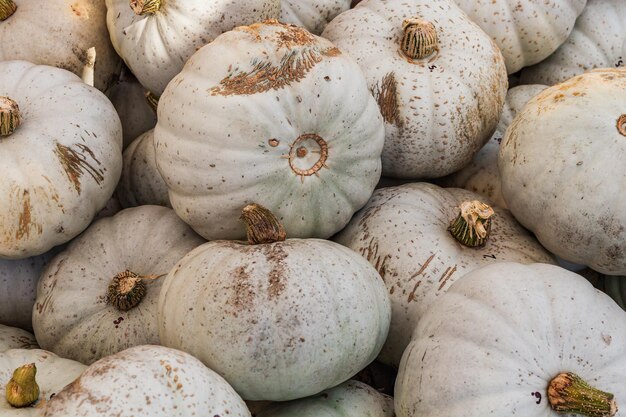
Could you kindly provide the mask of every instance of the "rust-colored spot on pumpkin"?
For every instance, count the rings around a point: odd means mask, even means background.
[[[394,72],[390,72],[384,76],[380,83],[377,82],[372,91],[373,94],[377,102],[384,120],[386,123],[393,124],[399,127],[402,127],[402,120],[400,115],[398,99],[397,83]]]
[[[284,260],[287,258],[288,254],[284,249],[281,242],[268,245],[264,248],[264,253],[268,262],[273,266],[269,273],[268,286],[267,292],[270,300],[279,296],[284,290],[286,285],[283,279],[284,278],[285,266]]]
[[[286,29],[278,33],[278,46],[281,47],[291,48],[297,46],[302,46],[314,44],[316,41],[313,35],[301,28],[293,25],[284,25],[285,28]]]
[[[251,308],[254,302],[255,292],[254,287],[250,282],[250,277],[244,266],[238,266],[233,273],[234,284],[233,293],[227,301],[227,303],[233,306],[238,311]],[[233,315],[237,316],[236,311]]]
[[[85,19],[89,19],[89,14],[87,8],[79,2],[76,2],[70,6],[73,14],[80,18]]]
[[[22,194],[22,210],[19,216],[18,223],[18,229],[16,230],[15,237],[18,240],[23,239],[24,237],[28,238],[30,234],[32,227],[36,229],[37,233],[42,234],[42,226],[37,224],[33,222],[31,212],[32,208],[30,200],[30,194],[28,190],[24,190]]]
[[[97,165],[101,165],[100,161],[96,159],[94,154],[85,144],[75,144],[76,149],[57,143],[55,152],[68,178],[72,183],[79,195],[81,192],[81,177],[85,172],[91,176],[98,185],[104,180],[103,170],[96,167],[89,162],[89,159],[93,160]]]
[[[388,263],[391,259],[391,254],[383,255],[378,253],[379,249],[378,241],[373,237],[372,237],[367,248],[362,248],[359,253],[375,268],[383,280],[385,282],[385,276],[387,273],[388,267]]]
[[[626,136],[626,114],[624,114],[620,116],[617,121],[617,129],[619,133],[623,136]]]
[[[269,138],[268,142],[271,147],[277,147],[279,145],[280,141],[278,139],[274,138],[270,139]]]
[[[452,275],[456,272],[457,268],[456,264],[454,267],[448,267],[444,272],[444,273],[440,279],[439,278],[440,285],[438,288],[439,292],[444,287],[446,283]]]

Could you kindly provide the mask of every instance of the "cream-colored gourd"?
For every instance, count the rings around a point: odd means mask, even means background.
[[[311,397],[273,405],[259,413],[256,417],[385,417],[394,417],[393,408],[393,398],[380,393],[366,384],[354,380],[350,380],[338,386],[315,395]]]
[[[466,12],[471,19],[490,35],[502,52],[505,60],[508,73],[512,74],[517,72],[524,67],[538,63],[550,56],[568,37],[578,17],[585,7],[588,0],[454,0],[457,5]]]
[[[349,9],[351,4],[351,0],[281,0],[281,21],[303,27],[312,33],[317,35],[321,34],[327,24],[335,17],[339,14]]]
[[[113,192],[121,173],[122,161],[122,135],[119,117],[106,97],[96,89],[85,84],[75,75],[65,70],[21,61],[0,61],[0,166],[4,168],[0,187],[0,257],[13,259],[24,258],[44,253],[53,247],[66,242],[84,230],[99,210],[103,208]]]
[[[612,68],[626,67],[626,3],[622,0],[588,0],[587,5],[578,19],[568,39],[549,57],[536,65],[524,69],[521,74],[521,81],[526,84],[535,83],[554,85],[589,70],[608,67]]]
[[[124,210],[112,217],[99,220],[52,260],[40,279],[33,316],[33,328],[40,346],[63,356],[88,364],[132,346],[159,343],[157,321],[157,302],[165,274],[189,251],[204,242],[170,209],[157,206],[142,206]]]
[[[33,334],[30,333],[25,330],[0,324],[0,355],[4,352],[10,349],[27,349],[38,348],[37,342]],[[7,381],[0,380],[0,384]]]
[[[581,276],[556,266],[542,264],[524,265],[506,262],[489,265],[471,272],[452,286],[444,296],[426,313],[413,333],[413,340],[403,355],[395,390],[395,409],[398,417],[414,417],[418,416],[447,417],[453,416],[480,417],[487,415],[530,417],[586,416],[593,417],[624,417],[626,400],[626,354],[626,313],[607,296],[594,288]],[[574,374],[590,385],[585,388]]]
[[[410,340],[411,332],[431,306],[435,305],[452,284],[469,272],[483,265],[503,261],[512,261],[524,263],[543,262],[553,262],[551,255],[541,247],[537,241],[515,221],[506,209],[470,206],[465,219],[459,217],[464,203],[480,200],[480,196],[467,190],[450,188],[446,189],[426,183],[413,183],[395,187],[384,188],[376,191],[368,203],[334,239],[365,257],[378,271],[383,278],[391,300],[392,314],[390,332],[379,358],[384,363],[397,366],[404,351]],[[451,225],[461,221],[467,233],[459,233],[454,237],[450,230]],[[485,233],[482,247],[477,238],[482,228]],[[473,240],[478,246],[469,247]]]
[[[457,187],[466,189],[486,197],[502,208],[506,208],[506,203],[503,198],[501,192],[500,176],[497,163],[499,147],[506,130],[515,116],[532,97],[548,87],[544,85],[521,85],[508,90],[504,108],[495,132],[491,138],[468,165],[451,175],[441,179],[439,184],[448,187]]]
[[[401,0],[363,0],[357,7],[341,14],[328,25],[322,34],[357,61],[365,73],[369,87],[378,103],[385,122],[386,137],[382,155],[383,175],[400,178],[432,178],[441,177],[456,171],[468,164],[476,153],[488,140],[496,128],[503,106],[508,82],[502,54],[488,36],[467,18],[465,14],[449,0],[419,0],[408,2]]]
[[[94,65],[93,59],[88,50],[95,47],[95,64],[94,75],[95,87],[103,91],[113,82],[121,67],[121,61],[111,44],[106,25],[106,8],[103,1],[77,0],[49,0],[43,1],[21,0],[0,0],[0,61],[13,60],[24,60],[38,64],[50,65],[68,70],[81,77]],[[16,7],[12,15],[8,11],[13,10],[12,5]]]
[[[376,358],[387,335],[390,316],[390,306],[384,285],[375,269],[356,253],[333,242],[319,239],[285,239],[284,231],[275,218],[261,207],[252,204],[244,209],[243,214],[248,224],[248,243],[235,241],[215,241],[206,243],[187,254],[172,270],[164,282],[159,301],[159,333],[162,344],[189,352],[220,374],[247,400],[263,400],[284,401],[310,396],[344,382]]]
[[[43,408],[50,399],[79,376],[87,367],[79,362],[62,358],[50,352],[39,349],[12,349],[0,353],[0,416],[5,417],[41,417]],[[19,404],[21,400],[32,404],[19,407],[11,404]],[[13,385],[9,398],[7,398],[7,385]],[[22,367],[15,379],[15,371]]]
[[[116,192],[121,204],[125,207],[131,207],[143,205],[157,205],[171,207],[168,194],[168,189],[157,168],[156,161],[154,143],[154,129],[150,130],[139,136],[124,150],[123,157],[123,166],[122,175]]]
[[[604,69],[583,74],[545,90],[528,102],[509,127],[502,142],[498,161],[502,182],[502,194],[512,213],[522,225],[534,232],[543,246],[564,260],[588,266],[607,275],[626,275],[626,192],[626,166],[623,159],[626,148],[626,69]]]
[[[245,235],[238,218],[243,207],[253,200],[267,207],[279,216],[289,236],[327,238],[341,229],[370,196],[381,173],[380,155],[384,138],[382,118],[357,63],[327,40],[310,34],[303,29],[272,20],[227,32],[193,55],[181,73],[173,80],[159,100],[158,122],[154,132],[157,166],[168,187],[171,204],[178,215],[206,239],[242,239]]]
[[[128,417],[132,416],[153,417],[192,417],[207,416],[250,417],[250,413],[241,398],[224,380],[221,376],[206,367],[197,359],[186,353],[160,346],[145,345],[131,348],[102,359],[88,367],[79,378],[59,392],[45,407],[42,417],[77,417],[112,416]]]
[[[278,17],[280,13],[280,0],[241,0],[234,2],[229,0],[106,0],[107,10],[107,22],[113,46],[143,86],[159,97],[171,79],[181,71],[188,58],[199,48],[210,42],[222,33],[238,26]]]

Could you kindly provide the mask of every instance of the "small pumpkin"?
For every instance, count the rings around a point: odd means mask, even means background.
[[[159,301],[159,333],[162,344],[188,352],[222,375],[244,399],[282,401],[296,399],[315,394],[344,382],[376,358],[387,335],[390,316],[389,300],[384,285],[375,269],[356,253],[331,241],[316,239],[286,239],[284,230],[275,217],[265,208],[254,204],[243,208],[243,217],[248,225],[248,243],[233,241],[211,241],[189,252],[169,273],[162,288]]]
[[[37,342],[34,335],[22,329],[8,326],[0,324],[0,355],[4,352],[10,349],[25,349],[38,348]],[[1,384],[4,381],[0,381]]]
[[[288,23],[303,27],[312,33],[317,35],[321,34],[327,24],[335,17],[341,13],[349,9],[351,5],[351,0],[281,0],[281,22]]]
[[[525,265],[504,262],[485,266],[467,274],[453,285],[424,316],[415,330],[412,341],[403,355],[396,384],[395,409],[399,417],[431,416],[436,417],[462,416],[473,417],[514,415],[521,417],[572,415],[595,417],[624,416],[623,405],[626,401],[626,354],[626,313],[607,296],[594,288],[583,277],[557,266],[542,264]]]
[[[242,399],[224,380],[221,376],[206,367],[194,357],[182,352],[160,346],[143,345],[131,348],[104,358],[91,365],[74,381],[59,392],[47,404],[43,411],[43,417],[93,417],[105,413],[110,416],[178,417],[209,416],[250,417],[250,413]]]

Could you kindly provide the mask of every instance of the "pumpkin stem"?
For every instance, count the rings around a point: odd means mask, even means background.
[[[0,0],[0,21],[3,21],[13,15],[17,8],[17,5],[11,0]]]
[[[153,14],[159,11],[161,6],[162,0],[130,0],[130,6],[134,13],[138,15]]]
[[[622,136],[626,136],[626,114],[624,114],[620,116],[617,121],[617,127],[618,131]]]
[[[92,47],[87,50],[86,55],[87,61],[84,66],[82,72],[81,78],[84,83],[90,86],[94,87],[94,75],[96,60],[96,47]]]
[[[14,371],[11,379],[6,386],[6,400],[11,406],[17,408],[27,407],[38,401],[40,390],[35,378],[36,372],[36,367],[35,362],[21,366]]]
[[[567,413],[578,414],[590,417],[613,417],[617,412],[617,405],[613,394],[607,393],[599,390],[589,385],[577,375],[573,373],[568,372],[566,373],[561,373],[551,380],[548,387],[548,399],[553,410],[560,413]]]
[[[17,103],[8,97],[0,96],[0,136],[9,136],[19,127],[22,121],[22,117]]]
[[[248,243],[252,245],[257,244],[272,243],[286,240],[286,233],[282,225],[270,210],[258,204],[250,204],[243,208],[241,218],[246,225]]]
[[[471,247],[476,247],[483,246],[488,239],[491,227],[491,218],[495,213],[493,209],[488,205],[476,200],[463,202],[459,207],[461,212],[452,223],[448,229],[458,242],[466,246]]]
[[[145,94],[146,99],[148,103],[154,112],[156,113],[158,105],[159,97],[155,95],[152,92],[148,91]]]
[[[400,49],[403,55],[411,61],[424,59],[436,53],[428,62],[434,61],[437,57],[439,53],[439,46],[437,32],[436,28],[433,23],[416,17],[404,20],[402,25],[403,35],[401,42]]]
[[[107,288],[106,302],[121,311],[128,311],[138,305],[144,299],[146,292],[146,286],[143,279],[157,279],[167,274],[140,276],[128,270],[126,270],[115,275]]]

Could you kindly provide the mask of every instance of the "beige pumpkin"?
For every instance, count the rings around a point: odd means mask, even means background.
[[[37,290],[37,298],[33,312],[33,328],[40,346],[65,357],[89,364],[103,357],[137,345],[159,343],[156,315],[157,303],[164,276],[185,254],[203,242],[171,209],[157,206],[142,206],[124,210],[111,217],[102,219],[95,223],[52,260],[42,275]]]
[[[351,4],[351,0],[281,0],[281,21],[303,27],[312,33],[317,35],[321,34],[327,24],[335,17],[339,14],[349,9]]]
[[[507,210],[496,207],[468,204],[482,198],[478,195],[464,189],[444,188],[425,183],[414,183],[377,190],[368,203],[351,221],[345,229],[335,236],[334,240],[361,254],[377,269],[384,281],[391,300],[392,314],[390,333],[378,359],[385,363],[397,366],[404,350],[410,341],[411,333],[422,317],[440,298],[454,282],[461,279],[467,273],[483,265],[505,261],[512,261],[524,263],[543,262],[550,263],[554,262],[550,254],[542,248],[534,238],[516,222]]]
[[[382,155],[383,175],[400,178],[434,178],[447,175],[464,167],[492,135],[500,117],[507,89],[507,76],[503,58],[498,48],[484,32],[468,19],[464,12],[449,0],[417,0],[409,2],[402,0],[364,0],[353,9],[343,13],[332,21],[321,34],[355,59],[366,75],[368,85],[378,103],[385,122],[385,142]]]
[[[25,349],[38,348],[37,342],[33,334],[19,328],[7,326],[0,324],[0,355],[4,352],[10,349]],[[6,381],[0,380],[0,384]]]
[[[37,64],[50,65],[68,70],[81,77],[91,71],[95,85],[99,90],[104,91],[113,83],[121,68],[121,61],[111,44],[106,25],[106,8],[103,1],[81,0],[49,0],[43,1],[21,0],[0,0],[0,38],[2,42],[0,49],[0,61],[13,60],[24,60]]]

